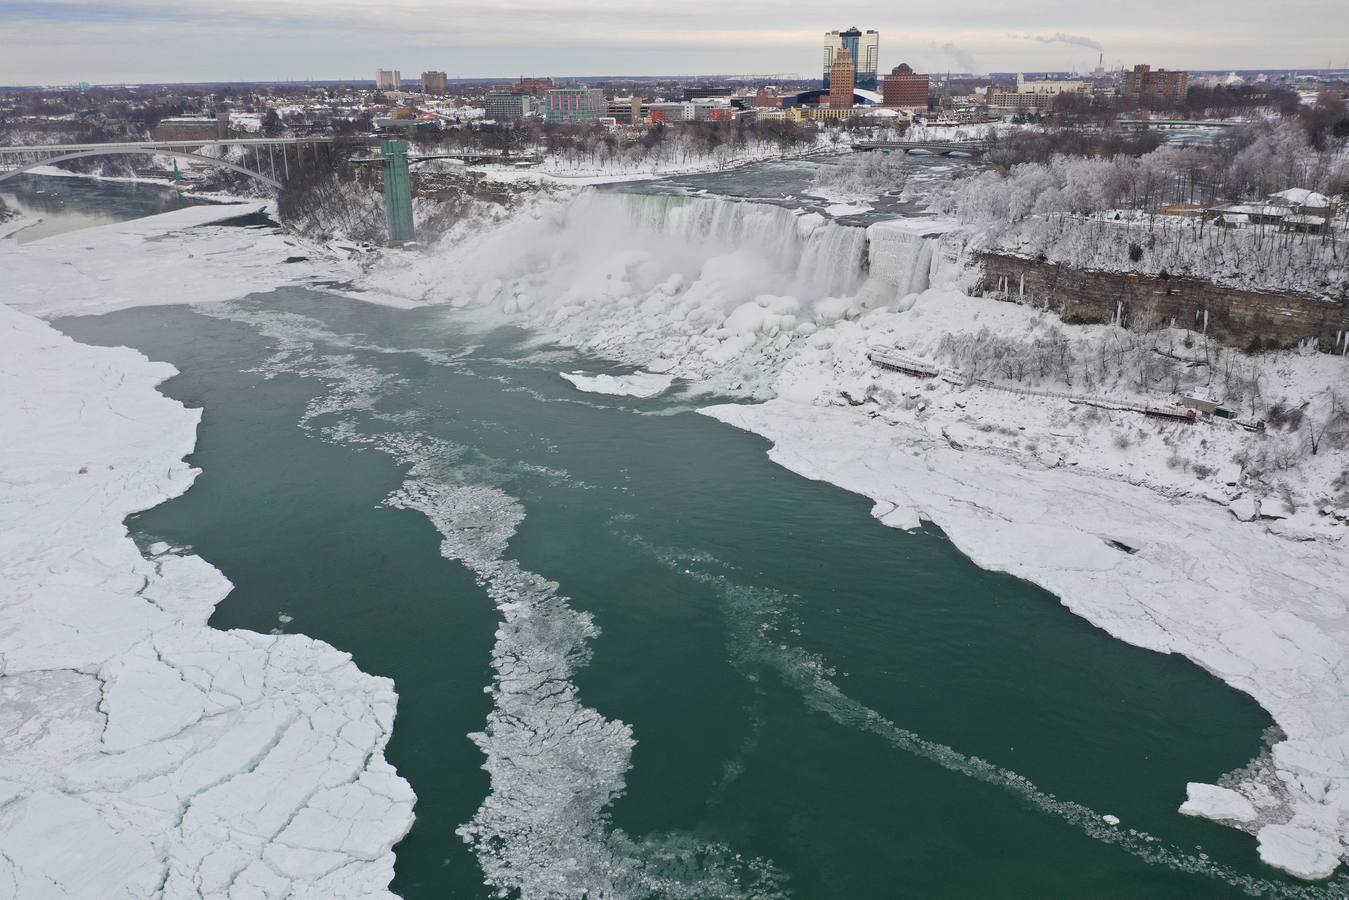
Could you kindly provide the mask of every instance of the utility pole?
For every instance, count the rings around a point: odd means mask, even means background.
[[[384,195],[390,245],[396,245],[411,241],[413,236],[412,198],[407,157],[408,143],[404,140],[381,140],[380,145],[383,162]]]

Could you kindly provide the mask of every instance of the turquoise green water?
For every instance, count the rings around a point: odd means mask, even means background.
[[[793,475],[768,461],[765,441],[695,414],[679,396],[645,401],[577,394],[558,370],[619,371],[605,362],[525,345],[520,333],[471,334],[446,310],[397,311],[292,288],[211,309],[153,308],[57,323],[83,342],[131,345],[183,372],[161,389],[205,413],[192,461],[203,473],[188,493],[130,520],[138,540],[183,543],[220,568],[236,587],[215,613],[213,625],[306,633],[351,652],[362,669],[394,678],[401,701],[388,757],[417,791],[416,826],[397,850],[395,890],[406,898],[488,897],[518,873],[571,867],[570,891],[594,896],[1057,897],[1331,896],[1259,865],[1252,837],[1176,813],[1187,780],[1212,780],[1254,758],[1270,718],[1251,701],[1181,659],[1130,648],[1070,614],[1042,589],[971,565],[935,528],[901,534],[871,519],[868,500]],[[540,682],[514,696],[529,719],[567,690],[609,723],[626,722],[636,741],[627,760],[571,717],[510,751],[522,771],[536,751],[559,764],[546,772],[544,794],[525,794],[504,777],[495,797],[516,803],[517,826],[562,795],[562,814],[495,835],[482,857],[458,835],[493,789],[473,740],[492,712],[493,650],[533,660],[566,655],[569,681]],[[462,560],[485,552],[492,521],[515,508],[525,516],[495,562],[557,582],[556,597],[522,589],[503,601],[533,603],[535,626],[507,644],[496,637],[504,609]],[[446,490],[445,516],[463,525],[462,492],[483,490],[471,527],[454,532],[460,559],[442,556],[441,536],[421,511],[386,504],[413,468],[416,483]],[[526,833],[575,839],[557,860],[520,850]],[[600,633],[585,639],[575,614],[590,614]],[[616,782],[594,762],[618,758]],[[584,814],[592,797],[607,815]]]

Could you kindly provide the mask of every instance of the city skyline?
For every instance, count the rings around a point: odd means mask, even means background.
[[[0,6],[0,69],[0,83],[19,84],[367,79],[377,67],[446,71],[451,78],[507,78],[530,72],[571,77],[611,73],[629,75],[818,73],[821,33],[852,26],[881,32],[880,67],[883,72],[904,61],[921,71],[1090,71],[1103,52],[1107,67],[1145,62],[1172,69],[1314,68],[1344,65],[1346,52],[1341,36],[1349,19],[1338,0],[1308,0],[1290,8],[1261,7],[1259,17],[1237,16],[1221,0],[1204,0],[1181,7],[1153,1],[1085,13],[1078,6],[1053,0],[1032,10],[976,0],[957,9],[911,7],[903,15],[854,3],[782,15],[782,8],[755,1],[731,11],[694,1],[673,10],[647,1],[574,5],[561,0],[542,0],[508,9],[465,3],[438,4],[401,0],[372,7],[349,2],[242,0],[229,8],[148,0],[112,3],[99,0],[20,0]]]

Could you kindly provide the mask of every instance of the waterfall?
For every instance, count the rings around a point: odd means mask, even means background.
[[[816,296],[844,296],[854,294],[860,286],[863,276],[862,262],[867,250],[866,231],[860,228],[827,223],[812,229],[797,268],[797,282],[804,294]]]
[[[871,276],[895,287],[894,296],[898,299],[912,293],[920,293],[930,287],[940,261],[936,251],[937,237],[913,229],[909,221],[879,223],[868,227],[870,267]]]
[[[569,208],[565,225],[583,232],[595,222],[621,223],[635,231],[654,235],[670,244],[697,248],[708,254],[750,251],[770,261],[795,291],[805,297],[846,296],[854,294],[864,280],[867,238],[865,229],[842,225],[779,206],[714,197],[643,194],[614,191],[586,191]]]
[[[710,196],[688,196],[589,189],[566,201],[518,218],[465,247],[453,271],[439,289],[458,305],[494,307],[509,315],[525,314],[553,326],[581,315],[616,323],[628,315],[647,323],[668,317],[676,328],[695,331],[757,327],[786,330],[801,324],[816,326],[864,308],[907,309],[916,295],[928,289],[945,262],[940,237],[942,225],[919,219],[890,220],[865,227],[840,224],[821,215],[770,204]]]

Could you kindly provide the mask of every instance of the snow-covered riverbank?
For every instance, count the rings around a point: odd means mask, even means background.
[[[44,318],[109,312],[136,306],[220,301],[281,286],[349,275],[332,254],[268,227],[206,227],[227,220],[268,211],[268,204],[255,200],[249,203],[193,206],[160,215],[56,235],[24,245],[0,239],[0,262],[6,282],[0,303]]]
[[[371,284],[419,302],[449,303],[490,321],[523,325],[548,338],[700,383],[691,389],[775,399],[761,406],[714,406],[708,414],[773,440],[773,458],[795,471],[873,497],[880,521],[906,529],[931,520],[980,565],[1022,576],[1056,593],[1070,609],[1122,639],[1160,651],[1181,653],[1263,704],[1285,733],[1268,758],[1222,788],[1192,784],[1184,809],[1257,833],[1264,861],[1305,878],[1325,877],[1339,865],[1349,833],[1349,591],[1341,582],[1349,558],[1339,537],[1340,520],[1304,505],[1299,519],[1240,521],[1225,506],[1260,478],[1253,463],[1232,478],[1225,470],[1251,439],[1217,424],[1137,434],[1139,413],[1112,413],[942,382],[929,389],[875,368],[865,357],[872,343],[914,345],[934,356],[944,337],[1030,339],[1053,319],[1029,307],[968,297],[951,288],[953,248],[926,236],[949,229],[949,223],[912,220],[909,227],[846,228],[782,208],[704,199],[609,195],[531,210],[501,228],[450,238],[423,257],[405,257],[373,274]],[[1340,359],[1273,356],[1271,389],[1324,391],[1344,378]],[[1067,344],[1119,348],[1113,326],[1064,326]],[[1343,454],[1334,450],[1301,468],[1311,494],[1327,488]],[[1128,378],[1113,374],[1112,389],[1128,392]],[[1176,784],[1177,807],[1186,800],[1186,785]]]
[[[285,265],[285,239],[251,230],[195,227],[253,209],[199,206],[162,216],[64,235],[24,246],[0,241],[0,419],[5,437],[0,443],[0,718],[0,879],[19,897],[265,896],[384,897],[393,874],[393,846],[412,826],[413,791],[383,758],[398,701],[391,681],[361,673],[348,655],[304,636],[214,630],[205,623],[231,586],[220,572],[187,551],[159,545],[140,551],[122,520],[187,490],[196,474],[182,459],[192,451],[199,415],[154,390],[174,370],[130,350],[81,346],[34,317],[109,310],[146,302],[208,301],[271,288],[303,268]]]

